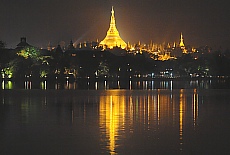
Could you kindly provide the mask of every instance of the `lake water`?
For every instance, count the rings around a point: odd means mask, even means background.
[[[38,89],[25,90],[34,87],[26,82],[20,86],[12,83],[11,90],[7,89],[6,82],[0,91],[0,155],[65,155],[92,154],[96,155],[105,154],[133,155],[172,154],[230,154],[230,89],[225,88],[221,89],[209,82],[203,82],[194,83],[189,81],[184,84],[161,81],[162,85],[154,80],[154,84],[151,82],[140,82],[139,86],[135,84],[130,85],[135,88],[129,89],[129,83],[123,87],[126,89],[119,89],[119,84],[104,83],[87,87],[87,84],[81,87],[74,87],[70,90],[64,87],[55,90],[55,85],[51,85],[47,84],[46,89],[44,85]]]

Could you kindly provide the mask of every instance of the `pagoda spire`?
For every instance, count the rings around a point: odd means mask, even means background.
[[[118,34],[119,36],[119,33],[116,27],[115,17],[114,12],[115,14],[114,9],[112,5],[111,16],[110,27],[107,33],[107,35],[110,33]]]
[[[181,31],[180,40],[180,45],[179,43],[180,47],[185,47],[184,42],[183,36]]]
[[[113,17],[115,23],[114,9],[112,5],[111,15],[112,13],[111,17]]]
[[[118,45],[123,49],[125,49],[127,45],[121,38],[118,31],[116,27],[115,14],[114,8],[112,5],[111,15],[110,26],[106,36],[100,43],[103,47],[106,47],[112,49],[114,47],[118,46]]]

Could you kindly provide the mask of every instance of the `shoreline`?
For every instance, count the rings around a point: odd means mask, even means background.
[[[229,76],[218,76],[214,77],[177,77],[173,78],[159,77],[150,78],[152,77],[130,78],[115,78],[111,77],[105,78],[64,78],[66,77],[60,78],[56,78],[58,79],[52,78],[1,78],[0,80],[3,81],[13,81],[17,82],[26,81],[38,81],[43,82],[41,81],[56,82],[62,82],[67,81],[71,82],[84,81],[99,81],[97,82],[104,81],[183,81],[206,80],[229,80],[230,78]]]

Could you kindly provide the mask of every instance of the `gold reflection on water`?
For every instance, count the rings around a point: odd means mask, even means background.
[[[180,149],[182,152],[183,138],[183,123],[184,123],[183,121],[184,117],[185,103],[185,96],[184,91],[182,88],[180,91],[180,98],[179,113],[179,129],[180,143]]]
[[[130,102],[129,100],[130,104],[128,109],[129,109],[130,118],[128,119],[131,121],[128,122],[130,126],[130,127],[131,130],[129,131],[133,132],[133,128],[132,124],[133,126],[132,122],[134,121],[134,116],[133,118],[134,114],[134,109],[133,111],[134,107],[133,102],[133,98],[131,95],[129,98]]]
[[[196,89],[194,89],[193,98],[193,125],[195,130],[196,124],[197,126],[198,112],[199,109],[198,104],[198,94]]]
[[[150,99],[151,101],[150,97],[148,97],[147,106],[147,114],[148,120],[147,118],[148,122],[147,125],[148,123],[148,131],[150,128]]]
[[[117,96],[112,94],[117,92],[115,91],[110,94],[111,95],[105,96],[100,96],[100,127],[101,129],[105,129],[106,138],[108,141],[108,142],[107,146],[110,151],[110,154],[116,154],[116,153],[115,149],[117,145],[116,142],[118,139],[119,134],[118,131],[124,129],[125,119],[124,115],[125,111],[125,100],[124,96]]]
[[[158,89],[157,102],[157,125],[161,124],[160,123],[160,98],[159,91]]]
[[[179,131],[180,141],[180,145],[182,145],[183,143],[183,100],[182,102],[183,94],[183,90],[180,90],[180,99],[179,114]],[[180,147],[180,149],[182,149],[181,146]]]
[[[106,148],[106,150],[109,150],[110,154],[115,154],[117,153],[116,149],[120,144],[121,139],[130,134],[134,134],[136,132],[145,132],[145,130],[153,131],[156,135],[155,139],[161,139],[159,132],[164,131],[166,125],[172,126],[172,129],[176,129],[178,136],[178,140],[179,144],[178,149],[183,152],[184,138],[184,127],[186,123],[190,123],[196,125],[198,117],[198,95],[197,90],[193,90],[192,92],[182,89],[178,91],[170,91],[159,89],[146,94],[138,95],[134,95],[130,94],[130,96],[124,93],[127,91],[117,90],[112,90],[106,91],[106,95],[101,95],[100,98],[99,112],[100,116],[99,120],[101,135],[102,136],[101,141]],[[194,118],[190,120],[185,118]]]
[[[154,96],[153,102],[154,100],[153,105],[153,109],[157,109],[158,103],[157,101],[159,100],[157,98],[159,97],[155,95]],[[156,110],[153,110],[153,120],[156,122],[157,119],[158,121],[157,117],[158,119],[158,114]],[[155,124],[155,123],[154,122],[154,124]]]

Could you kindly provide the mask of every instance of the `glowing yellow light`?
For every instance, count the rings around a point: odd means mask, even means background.
[[[180,108],[179,113],[179,129],[180,143],[181,147],[180,150],[182,150],[183,140],[183,127],[184,121],[183,123],[184,114],[185,110],[184,112],[185,107],[185,103],[184,99],[185,99],[184,95],[184,91],[182,88],[180,91],[180,101],[179,110]]]
[[[8,81],[7,84],[7,89],[13,89],[13,85],[12,81]]]
[[[116,27],[115,21],[114,10],[112,6],[111,17],[110,26],[106,36],[100,43],[101,46],[106,47],[112,49],[115,47],[122,47],[120,48],[125,49],[127,46],[127,44],[123,41],[119,35],[119,33]]]
[[[180,47],[185,47],[183,40],[183,36],[181,32],[180,42],[179,46],[180,44]]]
[[[193,100],[193,124],[195,129],[196,125],[196,124],[198,116],[198,108],[199,110],[198,103],[198,96],[197,91],[198,90],[194,89]]]
[[[5,81],[3,79],[2,84],[2,88],[4,91],[5,87]]]
[[[106,135],[106,139],[108,139],[107,143],[107,147],[110,151],[110,154],[116,154],[115,149],[117,145],[116,142],[118,139],[119,132],[118,134],[118,132],[120,128],[124,128],[125,120],[125,108],[126,110],[125,103],[125,96],[117,96],[116,94],[120,92],[116,90],[113,91],[110,91],[108,95],[100,97],[100,128],[102,129],[106,129],[105,133]]]

